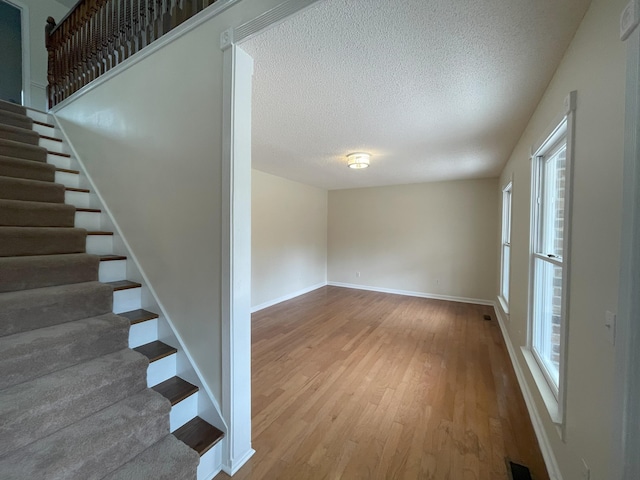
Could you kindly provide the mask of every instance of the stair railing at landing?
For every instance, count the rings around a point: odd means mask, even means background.
[[[47,93],[49,109],[51,108],[126,59],[218,0],[80,0],[57,25],[52,17],[48,17],[45,32],[45,41],[48,54],[48,82]]]

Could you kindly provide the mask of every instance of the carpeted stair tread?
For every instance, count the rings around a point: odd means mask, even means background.
[[[112,287],[96,281],[65,285],[54,286],[21,291],[0,293],[0,336],[11,335],[29,330],[51,326],[85,318],[93,317],[112,312],[113,296]]]
[[[175,437],[182,441],[194,450],[201,456],[209,450],[224,437],[224,433],[215,427],[199,417],[195,417],[173,433]]]
[[[134,310],[118,314],[128,319],[132,325],[155,319],[159,318],[159,315],[155,313],[142,309]]]
[[[13,291],[33,289],[52,286],[89,282],[98,280],[100,257],[84,253],[75,254],[47,255],[14,257],[0,257],[0,270],[2,274],[0,278],[0,293]]]
[[[139,480],[147,479],[160,480],[192,480],[196,479],[199,455],[192,449],[172,435],[167,435],[159,441],[118,469],[106,476],[101,480]]]
[[[34,330],[0,338],[0,371],[4,372],[0,378],[0,390],[76,365],[83,362],[127,348],[128,344],[129,323],[127,319],[111,313],[103,315]]]
[[[0,176],[27,179],[48,182],[53,182],[55,178],[56,167],[51,164],[0,155]]]
[[[154,341],[147,344],[134,348],[135,351],[143,355],[148,358],[150,363],[154,362],[171,355],[175,354],[177,351],[177,349],[166,344],[160,341]]]
[[[127,348],[117,351],[49,374],[5,389],[0,392],[0,425],[2,425],[2,435],[0,441],[0,457],[47,436],[146,388],[146,370],[148,363],[147,359]]]
[[[47,159],[47,149],[36,145],[30,145],[20,142],[2,139],[0,137],[0,155],[1,155],[46,163]]]
[[[25,114],[22,114],[5,110],[6,109],[0,109],[0,124],[15,126],[21,128],[27,129],[31,129],[33,124],[33,120]]]
[[[44,255],[74,253],[85,253],[86,239],[87,233],[85,229],[75,228],[33,227],[17,227],[1,226],[0,231],[0,257],[15,256]]]
[[[39,227],[74,227],[76,208],[72,205],[67,205],[63,203],[54,203],[4,199],[0,199],[0,226]]]
[[[120,401],[49,436],[28,445],[5,457],[0,459],[0,470],[3,480],[33,480],[68,479],[99,480],[131,460],[167,435],[169,428],[169,402],[161,396],[148,388],[135,395]]]
[[[183,379],[177,376],[171,378],[152,387],[153,390],[159,393],[169,400],[172,406],[178,403],[199,391],[199,387],[190,383]]]
[[[27,111],[25,107],[21,105],[3,100],[0,100],[0,110],[8,112],[11,112],[22,115],[26,115]]]
[[[65,199],[65,186],[47,181],[43,181],[10,177],[0,176],[0,199],[32,201],[55,203],[64,203]]]
[[[40,136],[36,131],[31,130],[10,125],[0,124],[0,139],[10,140],[32,145],[39,145]]]

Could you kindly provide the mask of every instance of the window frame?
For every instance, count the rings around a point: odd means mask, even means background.
[[[512,214],[513,181],[511,178],[502,190],[502,207],[501,230],[501,250],[500,255],[501,259],[500,268],[500,282],[498,298],[502,309],[505,314],[509,315],[510,280],[511,250]],[[505,271],[505,248],[509,249],[509,261]],[[505,283],[507,294],[505,297]]]
[[[571,248],[572,200],[573,195],[572,188],[574,158],[575,114],[577,92],[573,91],[565,99],[563,112],[542,140],[533,145],[531,149],[531,192],[529,290],[527,333],[527,345],[522,350],[528,366],[553,422],[559,427],[559,435],[564,438],[565,419],[569,329]],[[536,259],[542,259],[548,263],[562,268],[562,289],[559,354],[559,377],[557,390],[547,371],[542,365],[533,345],[535,331],[534,318]],[[537,199],[541,192],[540,177],[543,157],[555,152],[564,138],[566,142],[564,216],[562,258],[551,258],[542,256],[535,250],[541,239],[542,230],[539,225],[540,206]]]

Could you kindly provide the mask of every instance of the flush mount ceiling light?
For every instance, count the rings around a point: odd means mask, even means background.
[[[347,164],[350,168],[355,169],[360,169],[367,168],[369,165],[371,155],[367,153],[361,152],[352,153],[347,155]]]

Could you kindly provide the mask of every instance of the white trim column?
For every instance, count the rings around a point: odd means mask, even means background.
[[[21,20],[21,44],[22,66],[22,106],[31,106],[31,92],[32,84],[31,80],[30,49],[30,16],[28,6],[19,0],[3,0],[8,4],[20,10]],[[44,30],[44,23],[42,27]]]
[[[613,452],[612,456],[611,479],[628,480],[640,478],[640,388],[640,165],[640,29],[636,25],[640,16],[640,1],[632,0],[621,16],[621,39],[626,39],[627,49],[626,104],[623,194],[623,214],[622,223],[618,312],[615,336],[616,348],[615,369],[616,375]]]
[[[251,229],[251,102],[253,59],[245,52],[232,43],[230,37],[225,37],[226,31],[221,38],[224,55],[223,164],[222,168],[223,182],[223,220],[222,257],[223,261],[222,302],[222,413],[228,429],[223,456],[223,471],[232,476],[255,452],[251,446]]]

